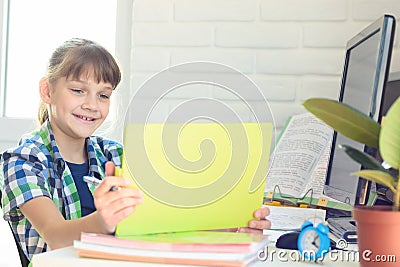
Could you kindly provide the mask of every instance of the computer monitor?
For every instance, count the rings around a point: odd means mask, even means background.
[[[382,115],[385,92],[385,86],[388,76],[395,29],[395,18],[389,15],[385,15],[372,23],[348,41],[346,51],[339,100],[356,108],[368,115],[375,120],[380,122]],[[369,194],[370,182],[364,179],[352,175],[350,174],[361,169],[362,166],[349,158],[342,150],[338,148],[338,144],[347,144],[364,151],[376,157],[376,150],[351,140],[335,131],[332,142],[332,146],[324,191],[325,195],[334,199],[353,205],[363,205],[367,203]]]

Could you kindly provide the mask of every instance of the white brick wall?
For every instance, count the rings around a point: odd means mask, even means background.
[[[352,10],[351,16],[355,20],[372,20],[377,17],[386,12],[390,13],[395,15],[397,19],[400,19],[399,15],[400,13],[400,8],[399,1],[393,0],[381,0],[377,1],[371,0],[352,0],[351,10]]]
[[[138,22],[134,24],[133,35],[133,44],[136,46],[167,46],[178,47],[182,46],[195,47],[204,47],[212,45],[213,33],[213,29],[211,25],[196,23],[156,23],[150,22],[148,23]]]
[[[192,49],[185,48],[187,49],[175,49],[171,54],[171,65],[182,64],[180,63],[195,61],[208,61],[215,62],[227,65],[240,71],[244,73],[249,74],[254,72],[254,68],[255,56],[253,52],[249,51],[236,50],[224,49],[218,49],[212,48],[202,49],[190,48]]]
[[[303,75],[312,74],[325,76],[340,75],[344,53],[338,49],[327,52],[323,50],[304,49],[294,50],[284,50],[280,49],[278,50],[266,50],[258,53],[257,58],[256,67],[257,73],[276,74]]]
[[[324,21],[343,21],[347,19],[348,7],[347,3],[351,1],[343,0],[304,0],[300,1],[296,0],[282,0],[278,1],[272,0],[263,0],[261,3],[261,19],[268,21],[272,20],[275,21],[312,21],[315,23],[320,23]]]
[[[187,21],[191,22],[198,21],[254,21],[257,17],[259,13],[259,0],[232,0],[228,1],[224,0],[174,0],[174,10],[175,12],[174,17],[176,21]]]
[[[246,48],[257,48],[261,49],[272,48],[294,48],[298,47],[300,40],[300,32],[301,28],[295,24],[291,24],[279,25],[275,23],[232,23],[228,24],[216,26],[215,35],[215,46],[223,47]]]
[[[323,24],[319,23],[308,23],[303,26],[303,47],[319,49],[324,48],[341,48],[345,46],[348,39],[356,34],[365,27],[365,23],[359,22],[324,22]]]
[[[134,10],[132,48],[133,55],[131,81],[131,89],[134,93],[144,81],[152,75],[170,66],[192,61],[210,61],[228,65],[250,77],[258,86],[271,105],[278,128],[282,126],[288,116],[304,111],[300,104],[309,97],[325,97],[336,98],[339,92],[345,45],[350,38],[385,12],[400,18],[400,0],[279,0],[136,0]],[[198,95],[205,95],[204,90],[212,97],[232,104],[238,100],[229,93],[211,88],[198,90]],[[182,99],[196,97],[196,90],[186,94],[176,93],[170,95],[163,100],[163,109],[166,113],[166,105],[171,109]],[[399,46],[396,42],[392,63],[392,71],[400,71]],[[245,95],[249,101],[257,101],[252,95]],[[156,97],[149,92],[148,97]],[[168,115],[163,113],[160,118]]]
[[[172,20],[173,16],[173,1],[145,0],[147,1],[135,1],[134,5],[135,5],[134,12],[133,10],[134,21],[157,22],[164,21],[168,21]]]

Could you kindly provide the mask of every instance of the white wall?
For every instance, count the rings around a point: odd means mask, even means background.
[[[22,134],[31,131],[37,127],[36,123],[34,119],[16,119],[0,118],[0,127],[1,131],[0,138],[0,152],[1,152],[8,148],[16,146],[19,138]]]
[[[279,128],[290,114],[304,112],[300,105],[306,98],[319,96],[335,98],[338,94],[346,41],[368,24],[386,12],[400,18],[400,1],[396,0],[261,0],[136,0],[134,4],[134,17],[131,25],[118,25],[120,33],[131,37],[131,41],[116,45],[124,46],[132,42],[131,53],[117,55],[123,63],[132,56],[129,66],[124,67],[124,79],[121,90],[130,90],[131,96],[147,78],[165,68],[180,63],[197,60],[218,62],[236,68],[253,79],[270,102]],[[22,133],[33,127],[31,121],[23,122],[0,120],[0,150],[14,145]],[[166,98],[160,119],[169,113],[176,103],[187,97],[195,97],[195,95]],[[392,71],[400,71],[399,52],[400,48],[397,41],[392,62]],[[9,238],[7,243],[2,241],[1,251],[6,248],[14,249],[13,239]],[[224,99],[217,91],[210,89],[205,92],[208,96]],[[122,92],[122,101],[126,104],[129,98],[128,93]],[[1,237],[8,232],[4,223],[1,227]],[[114,138],[121,139],[118,133]],[[226,101],[235,101],[226,97]],[[131,21],[128,14],[127,21]]]
[[[134,17],[132,39],[131,91],[134,92],[148,78],[167,67],[185,62],[196,61],[211,61],[221,63],[235,68],[247,75],[258,85],[270,103],[279,129],[289,116],[304,111],[301,104],[306,98],[318,96],[336,98],[339,92],[345,45],[348,40],[370,23],[386,12],[400,18],[400,2],[396,0],[375,1],[371,0],[279,0],[136,0],[134,8]],[[161,120],[172,110],[178,101],[183,101],[184,96],[165,97],[163,112],[158,114]],[[396,44],[392,69],[399,70],[400,66],[398,55],[399,46]],[[206,93],[210,97],[225,98],[212,89]],[[194,92],[185,98],[196,97]],[[226,98],[231,104],[233,99]]]

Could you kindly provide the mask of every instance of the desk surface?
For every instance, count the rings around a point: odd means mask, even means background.
[[[157,266],[178,267],[182,267],[182,265],[166,265],[150,263],[130,262],[105,260],[84,258],[80,258],[77,254],[77,251],[72,247],[69,247],[60,249],[40,254],[34,256],[32,261],[33,267],[38,267],[55,266],[60,267],[83,266],[87,267],[91,266],[96,267],[103,267],[115,266],[120,267],[129,266],[133,267],[138,266]],[[269,257],[266,261],[257,261],[250,265],[252,267],[264,267],[291,266],[316,267],[317,265],[313,262],[309,262],[292,260],[291,258],[296,257],[296,251],[277,249],[272,246],[267,248]],[[358,255],[350,254],[353,252],[335,251],[337,252],[332,252],[324,259],[324,267],[336,266],[351,267],[359,266]]]

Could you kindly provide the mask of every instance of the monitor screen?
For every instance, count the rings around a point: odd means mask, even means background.
[[[348,41],[347,45],[339,100],[354,107],[368,115],[375,120],[380,122],[385,86],[388,75],[394,36],[395,20],[392,16],[386,15],[371,24],[358,34]],[[327,196],[352,205],[365,205],[368,199],[370,184],[367,180],[351,175],[351,173],[358,171],[362,166],[349,158],[342,150],[337,147],[341,144],[347,144],[364,151],[376,157],[376,151],[335,132],[332,142],[332,147],[327,174],[326,184],[323,192]]]

